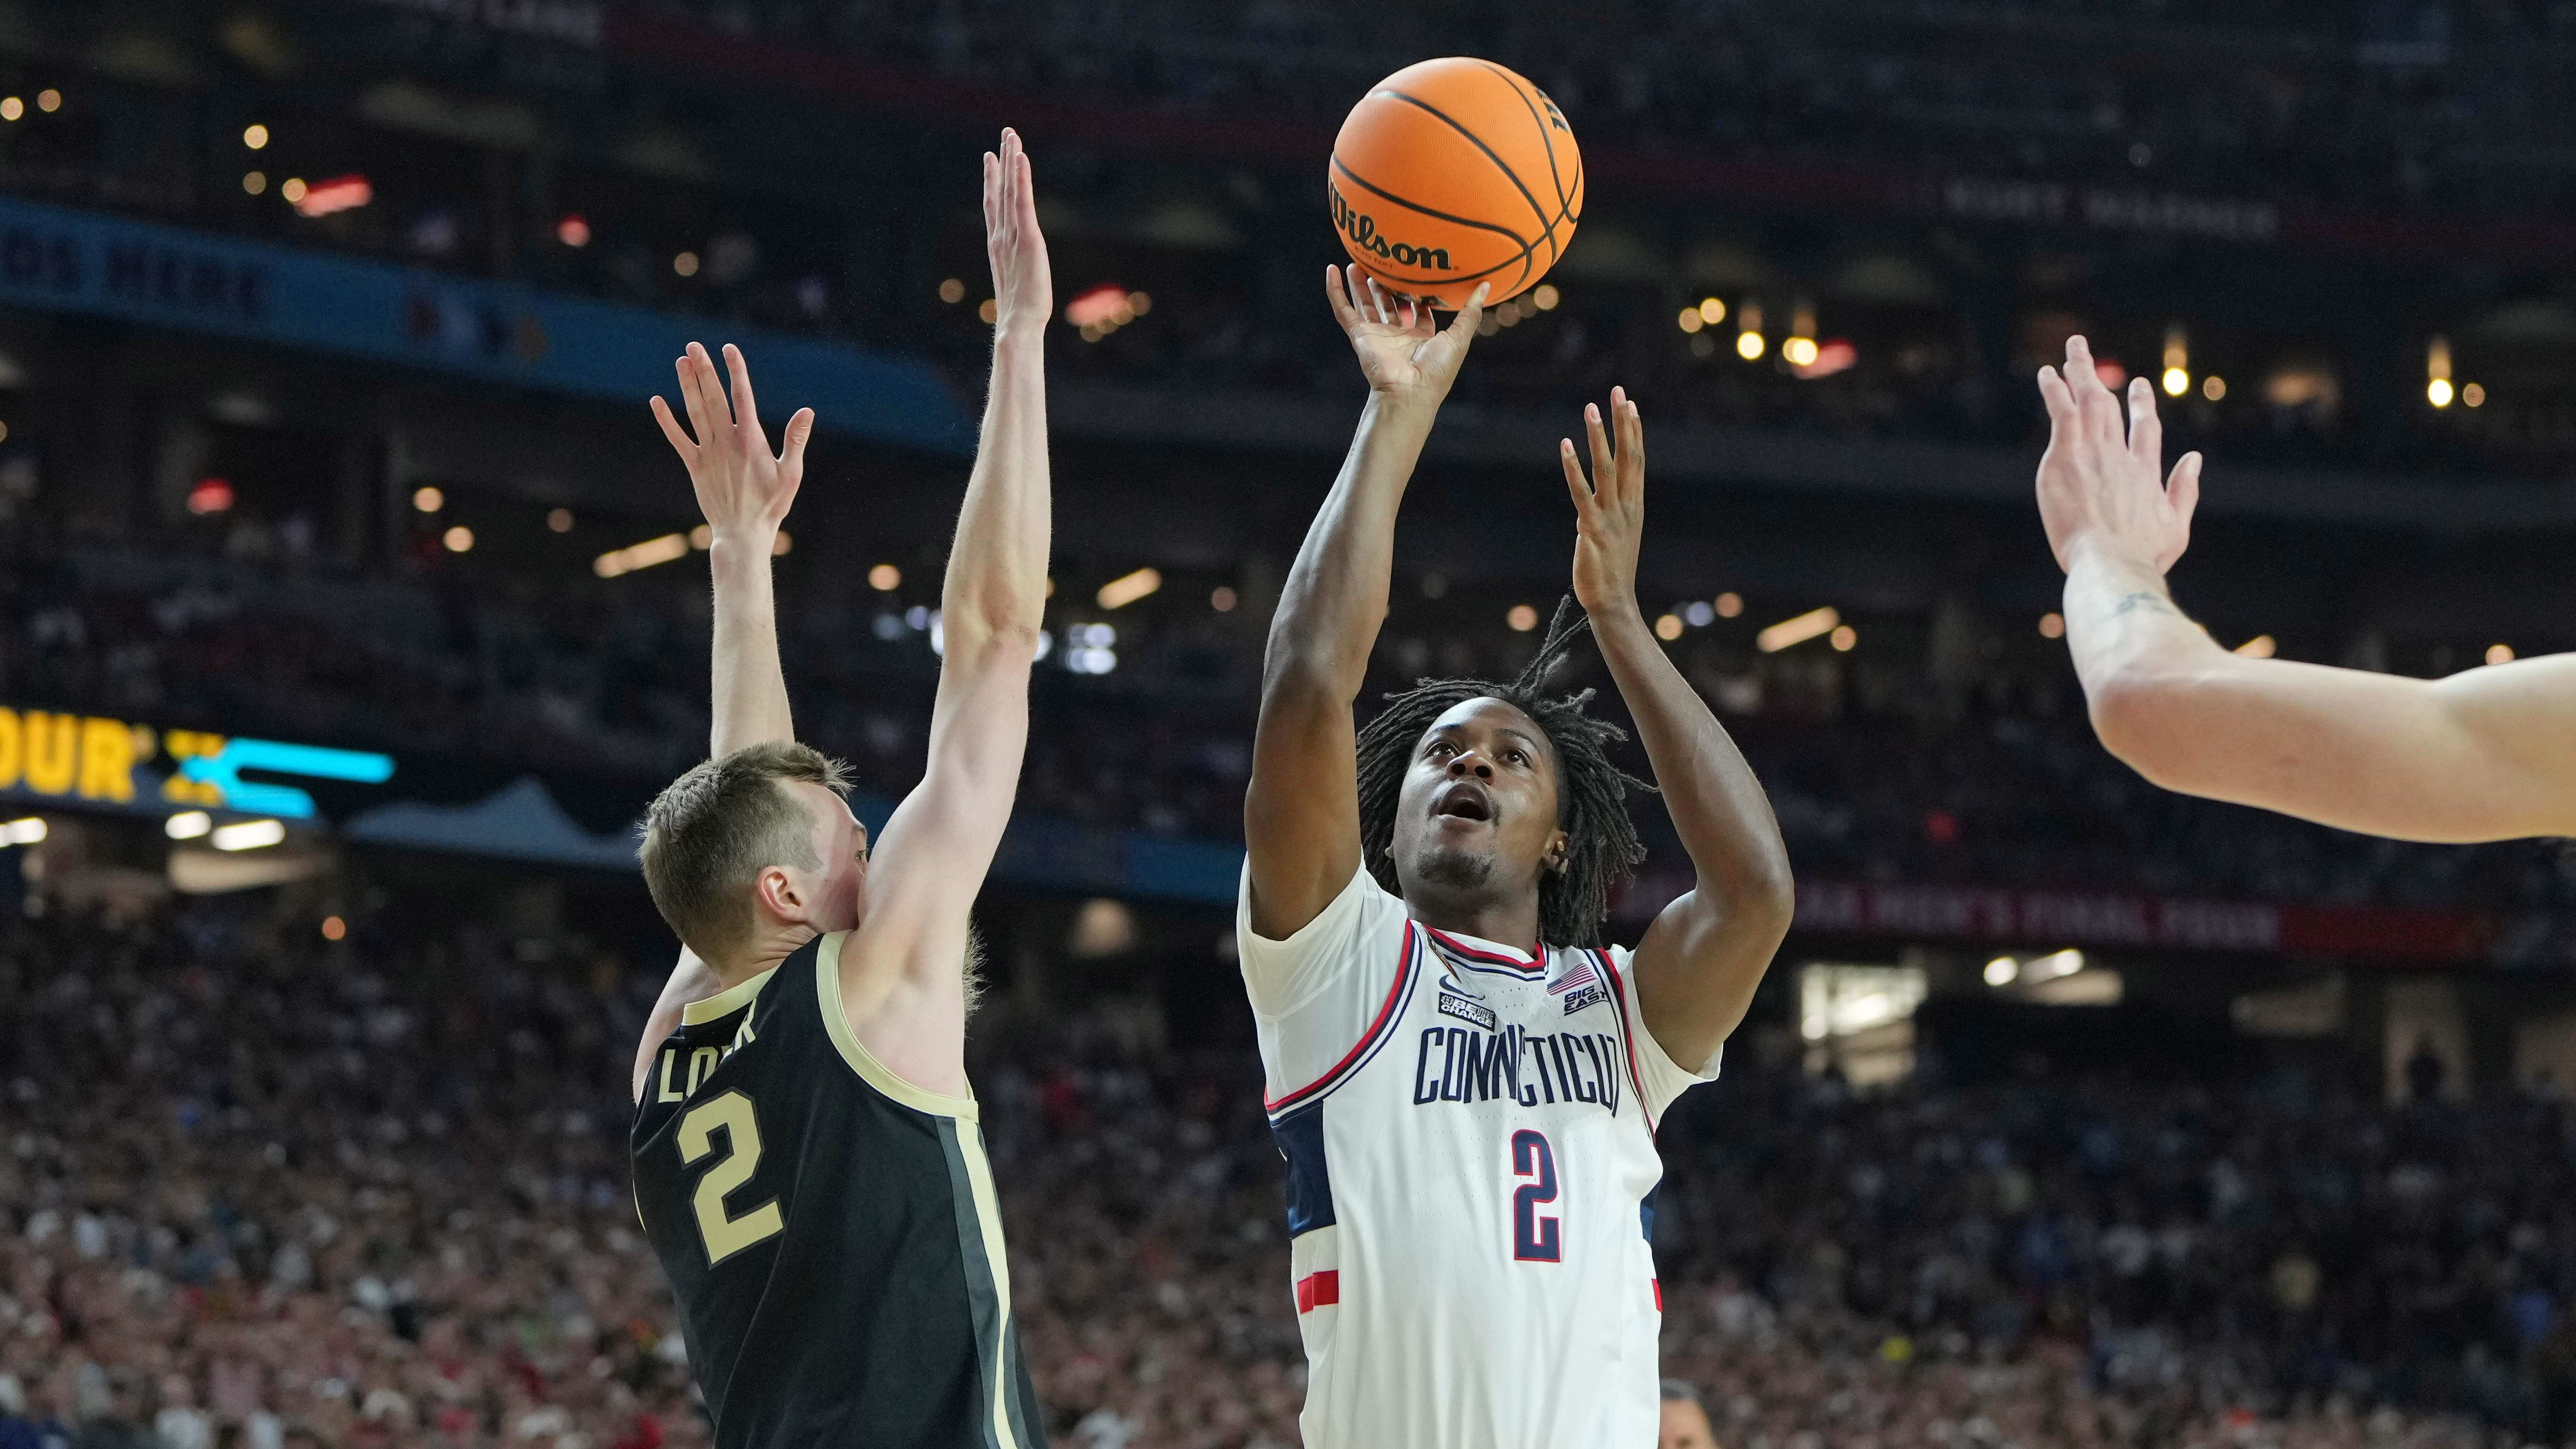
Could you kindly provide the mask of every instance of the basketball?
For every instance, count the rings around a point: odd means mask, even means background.
[[[1481,282],[1492,285],[1488,304],[1516,296],[1540,282],[1562,253],[1580,218],[1585,194],[1582,164],[1572,132],[1560,109],[1536,85],[1501,65],[1475,58],[1453,57],[1423,61],[1398,71],[1371,88],[1343,121],[1333,149],[1327,184],[1332,218],[1352,259],[1389,290],[1456,310]]]

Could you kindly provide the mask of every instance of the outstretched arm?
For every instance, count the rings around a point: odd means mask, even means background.
[[[730,400],[704,347],[692,341],[674,366],[690,428],[683,430],[663,397],[651,398],[652,413],[689,472],[694,494],[711,530],[709,553],[714,590],[710,751],[715,758],[752,744],[794,738],[777,641],[770,561],[785,517],[798,490],[815,413],[802,408],[787,422],[782,453],[773,457],[758,417],[746,360],[732,343],[723,348],[733,387]],[[679,1021],[684,1006],[721,990],[721,982],[705,963],[685,948],[647,1022],[635,1065],[635,1093],[639,1101],[655,1054]]]
[[[2099,381],[2084,338],[2074,337],[2063,369],[2041,369],[2040,387],[2052,420],[2036,488],[2051,547],[2068,574],[2064,606],[2070,647],[2103,745],[2160,787],[2275,810],[2330,826],[2403,839],[2462,842],[2576,833],[2576,656],[2564,655],[2480,668],[2435,681],[2239,656],[2218,645],[2174,606],[2164,576],[2186,548],[2202,465],[2199,453],[2186,454],[2161,483],[2161,430],[2152,389],[2142,377],[2131,385],[2125,437],[2119,399]]]
[[[1481,318],[1482,287],[1447,330],[1436,329],[1428,307],[1397,301],[1356,269],[1326,269],[1326,293],[1370,383],[1370,396],[1350,451],[1293,564],[1269,633],[1246,814],[1253,930],[1267,939],[1285,939],[1317,916],[1353,880],[1361,853],[1353,705],[1387,609],[1396,514],[1416,462]]]
[[[905,1080],[931,1091],[968,1096],[963,1060],[969,915],[1011,813],[1027,735],[1029,679],[1045,607],[1050,521],[1042,335],[1052,313],[1051,273],[1036,214],[1030,165],[1016,132],[1004,131],[999,152],[985,155],[984,208],[998,314],[990,395],[944,583],[941,616],[942,667],[931,723],[926,774],[887,822],[870,875],[867,915],[840,961],[845,1008],[860,1042]]]
[[[1644,462],[1641,419],[1635,404],[1616,388],[1610,398],[1616,453],[1597,407],[1585,408],[1593,477],[1588,484],[1571,439],[1561,443],[1561,462],[1579,519],[1573,582],[1617,687],[1628,706],[1679,838],[1696,871],[1695,887],[1667,905],[1648,929],[1634,956],[1637,985],[1645,1025],[1669,1057],[1688,1068],[1706,1062],[1739,1024],[1790,923],[1795,900],[1788,858],[1766,795],[1731,739],[1654,638],[1635,596],[1635,578],[1642,535]]]

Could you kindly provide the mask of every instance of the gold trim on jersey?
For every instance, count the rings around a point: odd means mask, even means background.
[[[682,1025],[694,1025],[721,1018],[751,1002],[767,984],[778,968],[774,967],[738,983],[711,997],[685,1005],[681,1017]]]
[[[816,955],[816,970],[819,1004],[829,1036],[849,1066],[868,1084],[897,1103],[926,1113],[974,1122],[979,1120],[979,1107],[973,1099],[946,1096],[910,1084],[873,1056],[854,1034],[844,1006],[839,960],[848,932],[826,934]],[[998,1247],[998,1222],[988,1230],[988,1241]],[[990,1192],[988,1173],[979,1194]]]
[[[962,1119],[954,1131],[970,1188],[985,1260],[996,1296],[995,1328],[989,1354],[993,1390],[990,1408],[993,1432],[1001,1449],[1020,1449],[1011,1424],[1008,1399],[1014,1382],[1011,1359],[1014,1342],[1009,1262],[992,1174],[978,1125]]]

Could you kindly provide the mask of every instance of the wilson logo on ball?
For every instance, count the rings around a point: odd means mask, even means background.
[[[1400,265],[1438,271],[1455,271],[1447,248],[1419,246],[1406,242],[1390,242],[1379,233],[1374,217],[1350,206],[1337,186],[1328,186],[1334,222],[1354,251],[1368,254]]]

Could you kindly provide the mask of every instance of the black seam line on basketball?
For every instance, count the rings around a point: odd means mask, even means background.
[[[1562,174],[1556,160],[1547,122],[1531,102],[1529,95],[1511,73],[1490,61],[1478,60],[1479,64],[1501,79],[1512,93],[1521,100],[1537,128],[1550,166],[1551,180],[1559,204],[1558,221],[1566,220],[1569,201]],[[1561,255],[1562,245],[1554,237],[1554,222],[1546,224],[1549,240]]]
[[[1524,277],[1535,243],[1497,224],[1475,221],[1447,214],[1393,195],[1352,171],[1337,155],[1331,158],[1332,169],[1363,189],[1388,202],[1431,217],[1474,229],[1496,232],[1512,240],[1520,248],[1514,256],[1479,271],[1451,277],[1427,277],[1419,280],[1442,284],[1475,280],[1495,273],[1518,261],[1524,264]]]
[[[1562,253],[1544,209],[1513,169],[1479,137],[1435,106],[1399,90],[1381,89],[1371,94],[1393,98],[1414,106],[1450,127],[1487,157],[1523,197],[1541,226],[1544,239],[1550,243],[1552,252]],[[1524,255],[1524,261],[1533,253],[1539,238],[1532,238]],[[1519,284],[1525,284],[1529,279],[1525,268]],[[1516,294],[1522,287],[1516,284],[1511,290]],[[1541,141],[1547,140],[1542,132]]]

